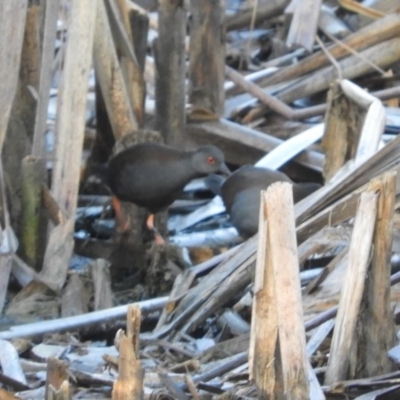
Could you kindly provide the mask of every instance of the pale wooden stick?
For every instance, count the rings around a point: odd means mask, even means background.
[[[186,72],[185,57],[186,18],[186,13],[182,4],[172,0],[159,0],[159,36],[154,46],[157,75],[156,84],[156,126],[161,132],[165,142],[174,146],[181,147],[183,141],[186,122],[185,105],[186,105],[185,94],[185,76]]]
[[[13,1],[4,1],[0,2],[0,73],[0,152],[1,152],[6,134],[10,113],[17,87],[19,75],[19,68],[25,28],[25,24],[28,0],[15,0]]]
[[[51,288],[56,290],[62,287],[66,279],[68,264],[73,249],[73,233],[79,185],[80,168],[84,134],[89,72],[91,68],[93,40],[96,13],[92,11],[97,0],[72,0],[71,5],[71,21],[66,45],[62,85],[59,96],[56,127],[57,141],[52,186],[52,191],[55,201],[68,213],[66,222],[57,226],[51,231],[45,254],[44,264],[41,273],[42,278]]]
[[[394,346],[396,342],[396,332],[390,302],[390,286],[392,243],[393,217],[396,187],[396,172],[390,171],[382,176],[377,183],[379,184],[379,194],[377,220],[373,239],[374,251],[368,274],[362,307],[362,311],[357,330],[358,342],[357,359],[352,369],[356,371],[356,378],[379,375],[391,372],[397,368],[388,357],[387,350]]]
[[[223,113],[224,103],[224,76],[225,54],[225,28],[224,19],[225,13],[224,2],[220,0],[204,0],[201,2],[191,2],[191,11],[192,17],[190,33],[190,85],[191,89],[190,94],[190,101],[194,107],[199,107],[210,111],[219,117]]]
[[[42,50],[40,68],[40,77],[38,98],[35,122],[34,134],[32,150],[32,155],[36,157],[44,157],[45,153],[45,140],[46,126],[48,107],[52,77],[52,69],[54,57],[54,46],[57,30],[57,22],[59,7],[59,0],[53,0],[45,3],[45,15]]]
[[[138,124],[132,110],[128,93],[120,65],[118,59],[104,2],[104,0],[98,0],[97,5],[97,11],[93,13],[93,5],[92,8],[92,14],[97,15],[93,49],[93,53],[94,65],[101,89],[114,135],[117,139],[121,138],[126,134],[138,128]]]
[[[280,182],[270,186],[266,193],[262,192],[262,200],[260,210],[260,223],[264,231],[260,230],[253,311],[250,361],[251,375],[255,380],[261,396],[284,396],[289,399],[309,398],[308,363],[306,352],[306,348],[300,285],[299,269],[297,257],[297,247],[294,220],[293,200],[291,184]],[[265,233],[266,219],[269,227]]]
[[[45,396],[46,400],[56,399],[66,400],[69,399],[62,394],[67,393],[69,392],[69,386],[68,382],[69,378],[68,367],[68,362],[60,360],[54,357],[49,357],[47,361],[46,391]]]
[[[137,58],[137,49],[134,48],[133,41],[133,36],[129,19],[129,9],[126,0],[118,0],[115,5],[113,0],[108,0],[108,8],[112,31],[115,32],[114,38],[117,38],[117,48],[126,48],[120,59],[122,72],[124,77],[127,91],[138,125],[143,127],[144,111],[145,85],[143,77]]]
[[[139,356],[139,336],[141,316],[140,308],[136,306],[131,306],[128,308],[127,321],[127,329],[126,334],[122,332],[120,333],[119,342],[119,376],[113,385],[112,398],[114,400],[137,399],[143,399],[143,383],[144,373],[141,367]]]
[[[347,276],[344,282],[336,320],[336,325],[333,336],[328,366],[325,377],[325,383],[329,385],[347,378],[350,359],[350,355],[355,338],[355,330],[364,287],[371,248],[372,238],[376,219],[377,201],[377,195],[373,192],[366,192],[361,195],[360,202],[356,216],[354,225],[354,229],[349,250],[349,256]]]

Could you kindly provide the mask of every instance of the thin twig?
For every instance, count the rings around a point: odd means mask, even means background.
[[[338,39],[322,28],[322,30],[325,36],[327,36],[330,40],[334,42],[338,45],[344,48],[349,52],[355,56],[362,60],[367,64],[371,66],[376,71],[384,76],[386,76],[386,72],[383,70],[378,66],[369,60],[361,54],[348,45],[342,41]]]
[[[338,75],[338,79],[341,80],[343,79],[342,72],[342,71],[337,61],[331,54],[317,34],[316,36],[316,40],[321,47],[322,50],[325,54],[336,70]]]

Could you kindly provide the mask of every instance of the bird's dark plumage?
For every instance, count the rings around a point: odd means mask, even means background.
[[[192,152],[185,152],[163,145],[152,143],[141,143],[128,148],[111,158],[108,164],[107,175],[108,185],[115,196],[120,200],[133,203],[148,210],[153,214],[166,208],[179,196],[186,184],[195,178],[204,176],[210,173],[221,172],[229,174],[229,171],[224,162],[224,155],[216,146],[203,146]]]
[[[295,203],[301,200],[322,186],[314,183],[295,184],[288,176],[281,172],[265,168],[256,167],[248,165],[240,168],[233,173],[224,181],[222,177],[216,178],[212,175],[206,179],[206,183],[211,190],[222,197],[226,210],[230,217],[232,223],[243,237],[246,238],[253,236],[258,230],[260,199],[260,191],[267,189],[269,185],[279,181],[288,182],[293,184],[293,199]],[[220,188],[216,187],[219,182]]]

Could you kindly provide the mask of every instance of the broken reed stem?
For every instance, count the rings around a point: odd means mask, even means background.
[[[143,399],[143,386],[144,372],[141,366],[139,355],[139,339],[141,316],[140,308],[136,305],[134,306],[129,306],[127,314],[127,328],[126,333],[121,332],[119,335],[119,376],[113,387],[112,396],[112,400],[139,399]]]
[[[293,199],[291,184],[280,182],[270,186],[266,192],[262,192],[260,212],[259,245],[257,261],[249,362],[250,368],[250,377],[254,379],[258,388],[261,398],[269,398],[304,399],[309,397],[308,367],[302,306],[297,248],[294,220]]]
[[[183,1],[169,0],[159,0],[159,33],[158,38],[154,45],[157,75],[156,84],[156,125],[161,132],[164,139],[165,143],[173,146],[182,147],[184,130],[186,122],[185,109],[186,104],[185,97],[185,76],[186,72],[185,57],[186,17],[186,12]]]
[[[356,328],[364,287],[371,249],[372,239],[376,219],[377,203],[377,194],[373,192],[366,192],[361,194],[360,201],[355,220],[353,232],[349,250],[347,275],[345,280],[340,299],[335,329],[333,335],[327,370],[325,376],[325,384],[331,385],[348,377],[350,361],[355,337]]]
[[[46,171],[44,163],[42,159],[29,156],[23,158],[21,174],[22,178],[21,187],[21,248],[25,263],[26,262],[37,271],[40,271],[46,232],[43,222],[42,191],[42,184]]]
[[[191,6],[190,45],[190,102],[194,107],[204,109],[216,115],[217,119],[223,113],[224,105],[224,76],[225,54],[225,26],[224,21],[225,13],[224,2],[221,0],[204,0],[200,2],[192,1]]]
[[[71,256],[73,247],[73,234],[78,196],[80,169],[84,134],[89,73],[91,66],[96,11],[92,8],[103,0],[71,0],[70,5],[71,16],[65,52],[64,66],[61,87],[58,98],[56,129],[56,143],[55,158],[52,181],[52,193],[55,200],[66,213],[68,220],[54,228],[50,233],[41,274],[45,282],[54,290],[58,290],[64,285],[67,274],[69,260]]]
[[[69,379],[68,366],[67,362],[58,359],[54,357],[50,356],[47,360],[47,368],[46,383],[45,400],[59,399],[62,400],[69,400],[69,396],[67,397],[64,395],[69,394]]]
[[[146,91],[142,71],[138,62],[137,59],[136,49],[134,47],[133,37],[129,17],[129,9],[126,0],[117,0],[115,6],[112,1],[108,3],[117,15],[118,13],[117,7],[119,9],[120,19],[116,14],[115,16],[119,19],[118,24],[121,30],[124,34],[122,39],[126,41],[125,45],[130,47],[132,52],[135,56],[133,60],[124,53],[120,58],[121,68],[125,81],[126,87],[131,104],[134,113],[139,127],[142,127],[144,123],[144,104]]]
[[[24,35],[28,0],[14,0],[12,1],[0,1],[0,37],[2,38],[0,42],[0,141],[0,155],[3,148],[3,144],[5,139],[12,105],[18,87],[19,71]]]
[[[355,375],[350,377],[355,379],[385,374],[396,370],[396,365],[389,359],[387,351],[396,344],[396,333],[390,299],[391,273],[392,238],[396,185],[396,171],[390,171],[375,180],[379,194],[375,231],[373,238],[373,257],[368,269],[367,278],[357,331],[357,358],[354,362],[351,369]]]
[[[93,50],[93,56],[94,66],[105,104],[114,135],[116,139],[122,138],[126,134],[138,128],[138,123],[132,110],[128,92],[117,55],[110,25],[104,2],[104,0],[97,0],[97,11],[92,13],[96,16]]]
[[[36,157],[44,157],[46,152],[45,145],[46,123],[47,123],[48,107],[52,77],[52,71],[54,56],[54,44],[56,39],[57,29],[57,24],[59,5],[59,0],[53,0],[43,3],[45,8],[44,27],[42,46],[42,50],[40,62],[40,73],[38,94],[36,114],[32,150],[32,155]]]

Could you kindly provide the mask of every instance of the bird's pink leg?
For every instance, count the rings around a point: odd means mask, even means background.
[[[130,224],[128,220],[124,216],[120,201],[117,197],[113,196],[112,199],[112,206],[115,212],[115,216],[117,224],[117,231],[121,233],[126,232],[130,229]]]
[[[150,214],[148,218],[147,219],[146,224],[149,230],[153,232],[156,244],[165,244],[165,242],[163,238],[157,230],[154,225],[154,214]]]

